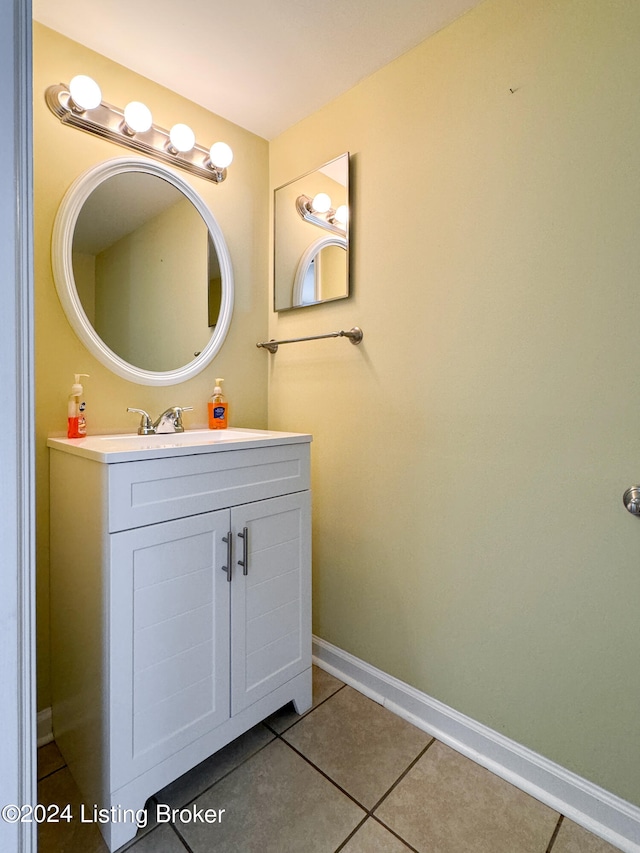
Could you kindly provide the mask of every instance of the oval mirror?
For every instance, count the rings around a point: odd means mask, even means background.
[[[55,221],[52,243],[52,264],[56,288],[69,322],[87,348],[107,367],[125,379],[146,385],[172,385],[186,380],[200,372],[220,349],[228,331],[233,307],[233,277],[229,253],[219,226],[203,199],[186,181],[165,166],[146,159],[119,158],[99,164],[81,175],[70,187],[61,204]]]

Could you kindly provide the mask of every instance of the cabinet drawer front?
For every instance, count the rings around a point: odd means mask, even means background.
[[[109,465],[109,530],[113,532],[229,507],[243,503],[301,491],[309,488],[309,444],[293,444],[254,449],[221,452]]]

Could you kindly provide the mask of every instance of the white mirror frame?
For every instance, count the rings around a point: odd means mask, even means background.
[[[234,292],[233,276],[230,255],[220,227],[205,202],[191,186],[177,174],[161,164],[142,158],[116,158],[96,165],[78,177],[69,188],[60,205],[54,225],[52,239],[52,265],[55,285],[65,313],[72,327],[84,345],[102,364],[124,379],[141,384],[159,386],[178,384],[191,378],[203,370],[220,350],[229,329],[233,310]],[[139,368],[123,360],[107,346],[94,329],[83,308],[76,287],[72,263],[72,248],[75,226],[82,207],[91,193],[108,178],[127,172],[142,172],[162,178],[172,184],[190,200],[204,220],[218,255],[222,282],[219,318],[209,342],[196,358],[182,367],[170,371],[156,372]]]

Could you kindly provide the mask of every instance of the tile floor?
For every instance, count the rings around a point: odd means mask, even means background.
[[[612,847],[321,670],[314,667],[314,707],[302,718],[286,707],[155,795],[148,805],[149,823],[124,850],[138,853],[384,853],[616,853]],[[39,846],[40,853],[107,853],[96,824],[76,822],[40,825]],[[39,749],[39,803],[71,804],[77,815],[81,796],[54,743]],[[216,824],[155,821],[156,805],[225,810]]]

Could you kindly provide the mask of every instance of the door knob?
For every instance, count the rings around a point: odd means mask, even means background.
[[[626,508],[632,515],[640,515],[640,486],[636,485],[626,490],[623,496],[623,501]]]

